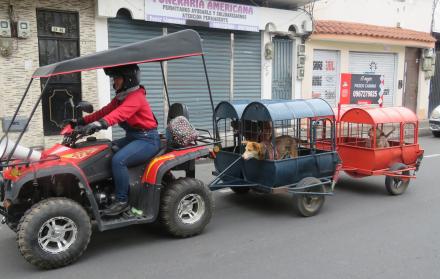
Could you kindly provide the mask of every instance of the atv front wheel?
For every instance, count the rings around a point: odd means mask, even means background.
[[[165,228],[167,232],[176,237],[189,237],[201,233],[202,231],[209,222],[213,213],[214,203],[210,190],[199,180],[186,177],[188,178],[181,178],[175,181],[170,185],[166,187],[162,196],[160,210],[160,222]]]
[[[49,198],[34,205],[27,211],[20,221],[18,228],[17,241],[19,250],[25,259],[32,264],[40,268],[47,269],[58,268],[69,264],[77,260],[87,248],[92,233],[90,219],[83,207],[74,201],[66,198]]]

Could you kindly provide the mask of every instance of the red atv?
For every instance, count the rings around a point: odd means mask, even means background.
[[[149,162],[130,168],[130,200],[131,210],[115,217],[102,217],[100,213],[114,198],[114,187],[112,179],[111,162],[113,154],[117,151],[110,140],[98,139],[82,134],[81,129],[68,126],[61,132],[64,136],[63,142],[39,153],[29,151],[27,156],[23,156],[23,147],[17,145],[25,132],[20,134],[15,144],[8,140],[8,130],[2,139],[3,153],[0,146],[0,156],[2,160],[0,168],[0,214],[4,215],[3,222],[17,233],[18,248],[27,261],[41,268],[50,269],[67,265],[78,259],[88,246],[92,231],[92,222],[101,231],[137,224],[159,221],[171,235],[182,237],[187,237],[200,233],[209,222],[213,211],[213,200],[210,190],[199,180],[195,179],[195,160],[209,155],[208,146],[216,140],[209,135],[200,136],[195,144],[184,148],[171,149],[163,139],[163,145],[156,157]],[[161,66],[164,61],[192,56],[201,56],[206,76],[212,108],[212,97],[199,35],[194,30],[186,30],[161,37],[86,56],[64,61],[37,69],[32,78],[47,78],[46,85],[53,76],[120,65],[136,64],[150,62],[160,62]],[[173,104],[169,109],[168,119],[186,113],[185,106],[180,104]],[[181,170],[185,171],[185,177],[176,179],[170,171]],[[83,102],[79,106],[83,111],[90,112],[94,109]],[[13,122],[28,92],[30,83],[11,122]],[[41,97],[35,105],[26,127],[39,104]]]

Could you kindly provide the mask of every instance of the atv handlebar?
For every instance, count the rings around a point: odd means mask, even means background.
[[[86,136],[89,136],[97,132],[92,130],[90,133],[85,133],[84,126],[77,126],[74,128],[69,124],[62,129],[62,130],[60,134],[64,136],[62,143],[63,145],[70,146],[74,145],[78,140]]]

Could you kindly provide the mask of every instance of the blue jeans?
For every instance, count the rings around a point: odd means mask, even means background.
[[[130,131],[126,133],[126,137],[114,141],[112,142],[120,148],[112,158],[112,169],[114,182],[115,186],[116,200],[122,202],[128,202],[129,186],[129,180],[128,167],[136,166],[142,163],[146,163],[154,157],[158,152],[160,148],[160,138],[157,130],[151,130],[147,132],[134,132]]]

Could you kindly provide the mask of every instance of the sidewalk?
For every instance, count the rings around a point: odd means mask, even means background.
[[[420,120],[419,123],[419,136],[431,136],[432,134],[429,128],[429,120]]]

